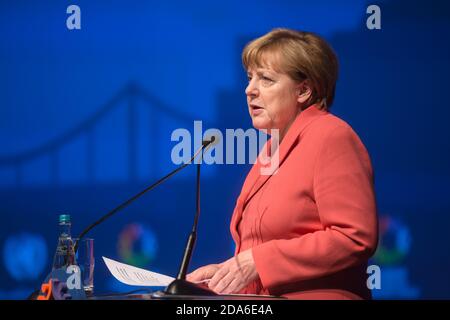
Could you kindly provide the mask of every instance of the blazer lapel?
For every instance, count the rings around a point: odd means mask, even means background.
[[[303,130],[308,124],[319,116],[328,113],[320,110],[314,104],[300,113],[294,121],[283,140],[279,146],[278,155],[278,165],[274,166],[271,170],[267,170],[262,174],[263,167],[260,161],[260,158],[263,153],[270,149],[272,143],[272,139],[269,140],[263,148],[249,175],[249,184],[251,184],[251,188],[246,188],[246,192],[242,195],[244,200],[243,210],[245,206],[251,199],[272,176],[276,173],[292,150],[299,142],[300,136]]]
[[[237,249],[238,251],[239,243],[239,238],[237,229],[246,205],[252,198],[262,187],[277,171],[281,166],[293,148],[298,144],[300,136],[305,127],[315,119],[322,115],[329,113],[318,109],[316,105],[312,105],[300,113],[294,121],[283,140],[279,146],[278,155],[278,166],[276,166],[271,170],[261,175],[261,170],[264,168],[260,161],[261,154],[269,150],[273,139],[269,140],[263,148],[255,163],[252,167],[245,181],[237,201],[235,209],[231,222],[231,234],[238,244]]]

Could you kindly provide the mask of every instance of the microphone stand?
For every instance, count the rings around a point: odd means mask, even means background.
[[[200,214],[200,166],[201,160],[198,164],[197,165],[196,186],[196,212],[191,233],[189,235],[185,249],[179,272],[176,279],[169,284],[163,294],[167,296],[184,295],[211,296],[216,296],[217,294],[212,290],[186,280],[186,274],[191,258],[194,248],[197,236],[197,231],[198,221]],[[215,140],[214,135],[211,139],[211,143]],[[203,160],[203,148],[201,158]]]

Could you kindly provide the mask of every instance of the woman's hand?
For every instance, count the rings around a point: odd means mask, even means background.
[[[208,284],[209,288],[218,293],[230,294],[231,293],[237,293],[247,286],[249,283],[258,278],[258,276],[253,258],[251,248],[233,257],[219,265],[215,265],[217,269],[212,272],[212,268],[204,271],[210,276],[212,275],[211,279]]]
[[[220,268],[221,264],[211,264],[199,268],[194,271],[186,276],[186,280],[190,281],[191,282],[197,282],[211,279]]]

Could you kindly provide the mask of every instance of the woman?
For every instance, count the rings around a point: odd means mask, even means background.
[[[367,262],[377,247],[377,222],[372,169],[368,153],[359,138],[347,123],[328,112],[333,101],[338,69],[337,58],[328,44],[316,34],[285,29],[277,29],[249,43],[242,53],[243,64],[247,72],[249,83],[245,91],[250,115],[255,128],[279,133],[279,162],[276,174],[268,175],[261,174],[262,165],[258,160],[249,172],[236,205],[231,221],[230,229],[236,245],[235,256],[222,263],[204,266],[187,275],[189,281],[199,281],[209,279],[209,288],[219,293],[271,294],[300,299],[367,299],[371,297],[370,292],[366,285],[366,272]]]

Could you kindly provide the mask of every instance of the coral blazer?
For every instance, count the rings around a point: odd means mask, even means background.
[[[297,299],[371,299],[370,291],[367,287],[367,261],[374,253],[378,240],[378,228],[371,162],[367,151],[357,135],[347,123],[326,111],[322,111],[313,105],[300,113],[291,126],[279,146],[279,167],[272,175],[261,175],[262,163],[255,162],[244,183],[231,219],[230,230],[236,245],[236,254],[251,248],[259,279],[250,284],[242,293],[279,295]]]

